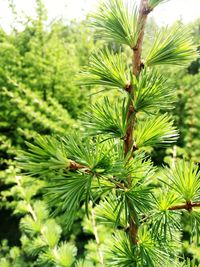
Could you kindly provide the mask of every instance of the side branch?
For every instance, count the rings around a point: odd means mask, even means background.
[[[168,210],[186,210],[190,212],[191,212],[193,208],[198,207],[200,207],[200,202],[193,203],[191,202],[187,202],[186,204],[176,205],[169,208]]]
[[[68,168],[69,170],[74,171],[82,169],[87,169],[87,167],[83,165],[79,164],[74,161],[70,161]]]
[[[88,167],[75,162],[76,161],[70,161],[69,165],[67,169],[67,170],[72,171],[76,171],[80,170],[81,172],[81,170],[88,174],[93,174],[93,173]],[[120,183],[117,179],[116,181],[116,177],[111,177],[113,178],[108,178],[109,181],[114,184],[116,188],[118,188],[125,189],[125,185],[124,183]]]

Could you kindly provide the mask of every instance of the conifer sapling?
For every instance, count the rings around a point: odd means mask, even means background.
[[[19,158],[22,168],[30,174],[43,179],[48,175],[49,183],[47,190],[47,196],[57,213],[64,216],[67,227],[71,227],[81,203],[85,202],[85,210],[87,214],[89,203],[96,207],[96,213],[101,223],[107,224],[113,230],[113,239],[106,243],[101,262],[101,266],[140,267],[149,266],[180,266],[178,257],[180,245],[181,221],[181,214],[187,212],[192,220],[191,230],[199,232],[200,212],[199,213],[200,174],[196,165],[192,162],[179,161],[172,167],[167,167],[157,171],[150,158],[145,152],[147,147],[167,146],[176,141],[178,137],[178,132],[173,123],[172,117],[168,115],[167,110],[173,108],[174,96],[173,91],[168,88],[165,77],[158,73],[154,66],[171,64],[182,65],[193,59],[197,56],[195,47],[192,43],[190,35],[184,28],[175,26],[169,29],[158,32],[147,56],[143,58],[142,51],[146,24],[148,17],[155,7],[165,1],[141,0],[139,8],[130,1],[116,0],[106,0],[100,4],[99,9],[92,19],[92,24],[98,35],[107,40],[130,48],[130,56],[132,60],[132,66],[125,62],[121,52],[118,54],[106,48],[96,52],[91,56],[89,66],[83,71],[79,83],[94,86],[102,86],[108,89],[119,90],[121,96],[114,102],[106,96],[102,102],[92,105],[84,119],[85,133],[58,138],[52,137],[37,138],[35,145],[28,144],[29,150]]]

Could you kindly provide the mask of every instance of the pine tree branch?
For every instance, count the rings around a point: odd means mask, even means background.
[[[134,49],[133,50],[134,54],[133,52],[133,74],[137,77],[144,66],[141,59],[142,51],[142,47],[144,35],[144,32],[148,14],[153,10],[148,6],[148,0],[141,0],[140,4],[139,17],[139,22],[141,29],[141,31],[137,41],[137,43]]]
[[[78,163],[77,163],[74,161],[70,161],[68,168],[69,170],[74,171],[82,169],[87,169],[87,173],[89,171],[87,167]]]
[[[73,171],[84,170],[86,173],[91,174],[92,174],[92,171],[88,169],[88,167],[75,162],[76,161],[70,161],[68,168],[69,171]],[[110,182],[114,184],[116,188],[118,188],[125,189],[125,185],[116,180],[116,177],[113,176],[112,178],[107,178]]]
[[[152,11],[151,10],[148,5],[148,1],[146,0],[141,0],[140,4],[139,15],[139,21],[138,21],[140,28],[140,33],[135,47],[133,50],[133,60],[132,64],[133,70],[133,74],[134,76],[138,76],[143,67],[143,64],[141,58],[142,51],[142,47],[144,35],[145,26],[148,14]],[[132,99],[133,95],[133,91],[134,89],[132,85],[131,85],[126,89],[130,96],[130,103],[129,110],[127,118],[127,121],[128,125],[124,143],[124,152],[125,158],[130,150],[131,149],[132,150],[131,157],[136,147],[136,146],[133,142],[133,130],[135,122],[135,116],[136,114]],[[131,214],[129,224],[130,224],[129,233],[130,239],[133,244],[137,244],[138,242],[138,227],[136,224],[134,217]],[[129,177],[128,180],[129,185],[131,185],[131,177]],[[130,206],[130,211],[131,209],[131,204]]]
[[[37,221],[37,217],[35,213],[33,208],[30,203],[27,203],[27,208],[32,217],[35,222]],[[19,188],[23,190],[21,191],[24,191],[23,187],[21,183],[20,178],[21,177],[17,176],[15,177],[16,181],[16,182]],[[25,196],[25,191],[24,194]]]
[[[139,23],[141,30],[135,47],[133,50],[133,60],[132,64],[133,68],[133,75],[138,76],[143,67],[143,64],[141,58],[142,51],[142,47],[144,35],[144,31],[147,18],[148,14],[152,11],[151,10],[148,5],[148,1],[146,0],[141,0],[139,14]],[[133,129],[135,121],[135,110],[132,102],[131,100],[127,119],[129,123],[127,129],[125,140],[125,147],[124,149],[125,157],[133,144],[133,138],[132,133],[133,135]],[[133,86],[131,84],[127,85],[126,90],[130,95],[131,97],[133,94],[133,90],[134,90]]]
[[[200,202],[197,202],[193,203],[190,201],[189,200],[186,204],[176,205],[169,208],[168,210],[182,210],[184,209],[190,212],[191,212],[194,207],[200,207]]]
[[[29,203],[27,207],[28,207],[28,210],[32,217],[34,221],[37,221],[37,217],[30,203]]]

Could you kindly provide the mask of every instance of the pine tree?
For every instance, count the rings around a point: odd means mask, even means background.
[[[78,129],[79,125],[72,117],[76,117],[83,107],[85,102],[86,96],[84,87],[77,94],[77,89],[73,83],[76,78],[75,74],[80,65],[85,64],[88,52],[93,46],[93,34],[88,38],[86,31],[83,31],[84,23],[71,24],[66,26],[63,22],[54,20],[49,26],[47,31],[45,19],[46,12],[41,0],[37,1],[37,18],[32,18],[28,17],[24,18],[17,13],[17,7],[12,0],[8,0],[13,14],[14,21],[12,24],[12,30],[9,34],[0,29],[0,140],[0,209],[1,223],[0,239],[8,238],[8,245],[19,244],[20,234],[24,234],[25,230],[23,228],[19,229],[18,220],[26,215],[17,213],[17,202],[21,198],[20,189],[26,191],[26,183],[23,182],[19,191],[15,185],[15,174],[16,168],[14,159],[18,153],[18,150],[24,148],[25,140],[33,140],[39,132],[41,135],[56,134],[62,135],[70,132],[74,127]],[[0,266],[12,266],[21,267],[37,265],[33,263],[39,255],[39,253],[33,257],[27,255],[26,246],[22,241],[20,247],[10,247],[10,252],[3,240],[3,244],[0,248]],[[43,201],[41,195],[37,196],[31,200],[33,206],[38,200]],[[33,242],[33,237],[29,236],[28,242]],[[42,261],[36,266],[46,266]],[[29,262],[25,264],[26,257],[30,258]],[[45,92],[48,100],[44,101]],[[65,240],[62,233],[61,241]],[[29,178],[24,178],[28,183]],[[51,216],[47,215],[46,221]],[[11,222],[8,229],[7,224]],[[16,189],[17,193],[12,194]],[[55,220],[59,220],[56,216]],[[70,235],[66,237],[70,239]]]
[[[25,267],[36,266],[48,266],[71,267],[75,259],[77,250],[72,242],[60,241],[62,231],[61,226],[57,223],[55,219],[49,217],[49,212],[46,204],[42,200],[38,200],[36,197],[44,183],[44,181],[38,180],[37,182],[33,182],[33,178],[20,175],[19,169],[11,165],[4,174],[4,182],[8,185],[12,184],[12,189],[4,190],[1,195],[1,204],[6,203],[7,208],[14,208],[14,214],[22,217],[20,220],[19,226],[22,234],[20,239],[21,243],[21,248],[13,247],[6,253],[4,246],[0,250],[0,267],[7,266]],[[13,201],[8,201],[9,197]],[[1,172],[0,177],[1,179]]]
[[[156,67],[162,65],[185,65],[197,56],[196,49],[191,40],[190,34],[183,27],[175,26],[158,32],[148,53],[143,61],[142,47],[148,15],[164,0],[141,0],[139,8],[132,3],[121,0],[106,0],[101,3],[98,12],[92,17],[92,24],[98,35],[110,42],[129,47],[132,62],[131,66],[126,62],[123,53],[116,53],[107,48],[98,51],[91,56],[89,65],[81,75],[80,83],[95,86],[103,86],[107,89],[118,90],[122,94],[113,102],[106,96],[102,102],[93,104],[82,120],[86,132],[59,138],[51,137],[39,137],[34,144],[28,143],[28,152],[23,152],[19,159],[20,166],[27,174],[44,179],[48,177],[47,198],[54,208],[54,214],[62,214],[69,230],[72,225],[79,207],[84,203],[86,213],[89,217],[91,204],[96,207],[96,214],[102,224],[106,224],[112,233],[110,240],[105,241],[100,261],[100,266],[138,267],[170,266],[190,266],[190,262],[186,263],[180,263],[181,233],[181,214],[186,213],[191,222],[191,231],[196,236],[199,232],[200,215],[199,211],[200,203],[200,173],[197,166],[192,162],[178,161],[171,167],[166,167],[157,170],[147,153],[149,147],[156,147],[169,146],[177,140],[178,132],[166,110],[173,108],[174,96],[173,91],[166,86],[166,80]]]

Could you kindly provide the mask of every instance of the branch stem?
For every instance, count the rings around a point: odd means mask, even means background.
[[[144,66],[141,59],[142,53],[142,45],[143,43],[145,26],[148,14],[152,11],[151,10],[148,5],[148,0],[141,0],[140,4],[138,25],[140,28],[140,32],[136,45],[133,49],[133,54],[132,67],[133,75],[137,77],[140,73],[142,69]],[[127,123],[128,125],[125,137],[124,144],[124,157],[126,157],[129,152],[130,150],[131,152],[130,156],[129,160],[130,160],[132,156],[135,149],[136,145],[133,140],[133,131],[136,120],[136,114],[133,102],[134,98],[134,89],[132,85],[130,85],[127,91],[129,94],[130,100],[129,109],[127,117]],[[137,244],[138,242],[138,226],[134,217],[131,213],[129,216],[129,224],[130,226],[129,231],[129,235],[130,239],[133,244]],[[131,177],[132,176],[128,177],[128,183],[130,187],[132,182],[131,180]],[[128,205],[131,212],[131,203],[129,204],[128,202]]]
[[[37,217],[31,205],[32,204],[28,204],[28,211],[29,211],[31,215],[35,222],[36,220],[37,222]]]
[[[182,210],[184,209],[190,212],[191,212],[193,208],[198,207],[200,207],[200,202],[193,203],[189,201],[185,204],[182,204],[173,206],[168,209],[169,210]]]
[[[72,171],[74,171],[82,169],[87,169],[87,167],[78,163],[76,163],[76,162],[71,160],[69,163],[68,169]]]

